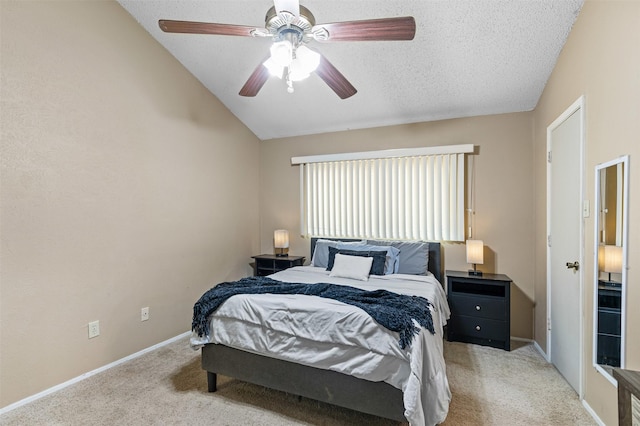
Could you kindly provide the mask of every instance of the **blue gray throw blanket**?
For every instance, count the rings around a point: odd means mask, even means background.
[[[398,332],[400,336],[399,345],[403,349],[410,345],[414,335],[419,332],[419,328],[415,326],[413,319],[435,335],[432,317],[429,307],[431,303],[424,297],[403,295],[384,290],[367,291],[352,287],[325,283],[310,284],[294,283],[286,283],[266,277],[249,277],[233,282],[226,282],[219,284],[206,292],[195,304],[192,325],[192,329],[201,337],[209,334],[209,324],[208,317],[230,297],[239,294],[289,294],[312,295],[332,299],[361,308],[380,324],[391,331]]]

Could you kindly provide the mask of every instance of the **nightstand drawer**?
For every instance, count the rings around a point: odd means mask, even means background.
[[[603,334],[608,334],[616,336],[620,336],[621,332],[621,311],[618,309],[612,309],[602,308],[598,310],[598,327],[597,332]]]
[[[500,320],[504,321],[506,319],[505,298],[499,298],[472,296],[463,295],[458,293],[449,296],[450,307],[453,314]]]
[[[504,341],[506,335],[508,335],[506,329],[507,324],[503,321],[475,317],[461,316],[453,316],[450,321],[452,326],[455,330],[456,335],[462,335],[471,338],[500,341]]]

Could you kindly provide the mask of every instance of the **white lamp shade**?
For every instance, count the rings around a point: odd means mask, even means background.
[[[609,273],[622,273],[622,247],[618,246],[610,245],[605,245],[603,250],[604,258],[603,267],[603,271]]]
[[[598,270],[600,271],[604,271],[605,253],[605,248],[604,250],[605,245],[599,245],[598,248]]]
[[[274,233],[274,247],[277,248],[289,248],[289,234],[287,230],[281,230],[283,229],[279,230],[275,230]]]
[[[466,251],[467,263],[472,264],[483,264],[483,240],[466,240]]]

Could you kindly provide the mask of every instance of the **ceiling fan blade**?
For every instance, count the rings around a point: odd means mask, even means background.
[[[274,4],[276,11],[278,15],[282,12],[287,12],[297,17],[299,16],[299,0],[274,0]]]
[[[374,41],[397,40],[411,40],[415,37],[416,25],[413,17],[398,17],[396,18],[388,18],[320,24],[314,27],[314,32],[318,29],[324,28],[328,33],[325,41]],[[325,40],[318,39],[320,42]]]
[[[209,23],[186,21],[164,20],[159,20],[158,23],[163,32],[174,33],[206,34],[217,35],[244,36],[253,36],[252,32],[259,30],[255,27],[227,24]]]
[[[258,66],[254,71],[241,89],[239,95],[247,97],[255,97],[270,76],[270,72],[262,63],[268,59],[266,57]]]
[[[357,93],[356,89],[323,55],[321,55],[319,64],[315,72],[342,100],[350,97]]]

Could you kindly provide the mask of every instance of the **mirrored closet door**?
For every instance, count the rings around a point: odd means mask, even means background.
[[[593,350],[595,367],[608,378],[612,380],[611,372],[613,367],[624,367],[625,329],[625,297],[626,293],[627,231],[628,210],[627,205],[629,156],[624,156],[596,166],[596,208],[597,214],[595,227],[596,241],[594,312],[594,346]]]

